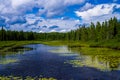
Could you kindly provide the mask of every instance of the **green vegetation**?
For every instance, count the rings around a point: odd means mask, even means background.
[[[3,52],[9,50],[13,48],[20,47],[24,45],[31,44],[43,44],[50,45],[53,46],[51,45],[55,46],[56,45],[57,46],[62,45],[66,45],[70,42],[66,41],[0,41],[0,52]]]
[[[62,45],[66,44],[72,47],[77,46],[83,46],[100,47],[106,47],[116,49],[120,49],[120,21],[118,20],[114,17],[107,21],[101,23],[99,22],[96,23],[96,25],[93,23],[91,23],[91,25],[86,27],[85,25],[81,26],[76,30],[73,30],[69,32],[63,33],[54,32],[50,33],[39,33],[31,32],[15,31],[11,31],[7,30],[6,32],[2,26],[2,29],[0,31],[0,41],[14,41],[12,42],[0,42],[0,49],[4,49],[4,47],[6,47],[8,48],[12,46],[16,45],[16,43],[19,45],[17,41],[26,41],[25,43],[24,42],[20,42],[20,44],[21,45],[22,45],[21,43],[25,44],[26,44],[33,42],[33,43],[37,41],[40,41],[36,43],[41,43],[53,45]],[[50,43],[48,42],[51,41]]]
[[[120,42],[111,41],[99,42],[93,42],[89,41],[85,42],[81,41],[63,41],[59,40],[61,41],[0,41],[0,52],[4,52],[13,48],[23,46],[21,45],[32,44],[44,44],[54,46],[58,46],[65,45],[70,47],[74,47],[72,48],[77,47],[102,47],[115,49],[119,49],[120,47]]]
[[[16,59],[5,59],[5,57],[3,61],[3,57],[0,61],[0,64],[5,65],[6,64],[13,63],[19,61]]]
[[[73,67],[89,67],[98,69],[104,71],[119,70],[120,70],[119,63],[120,65],[120,50],[115,50],[107,48],[98,48],[82,47],[69,47],[63,46],[62,48],[62,46],[58,48],[53,50],[49,50],[51,51],[49,52],[56,53],[61,56],[74,56],[74,59],[66,61],[65,63],[64,61],[65,64],[68,63],[73,65]]]
[[[120,70],[119,63],[120,65],[120,53],[119,55],[120,51],[118,50],[114,50],[106,48],[98,48],[82,47],[69,47],[68,49],[73,52],[75,53],[79,53],[80,55],[81,56],[77,56],[76,59],[68,61],[67,63],[69,63],[73,65],[75,67],[82,67],[84,66],[89,67],[93,67],[100,70],[104,71],[108,70],[106,71],[116,70]]]
[[[0,41],[0,52],[3,52],[13,48],[23,46],[21,45],[32,44],[44,44],[54,46],[65,45],[67,45],[72,46],[70,45],[74,46],[75,45],[88,46],[85,42],[83,43],[79,41],[80,42],[76,41]]]
[[[57,80],[53,78],[43,78],[33,77],[27,76],[26,78],[18,77],[11,76],[5,77],[7,76],[2,76],[1,78],[0,76],[0,80]]]
[[[0,44],[0,52],[3,52],[15,47],[21,46],[27,44],[31,44],[34,43],[32,44],[37,43],[39,42],[35,41],[37,42],[31,41],[1,41]]]

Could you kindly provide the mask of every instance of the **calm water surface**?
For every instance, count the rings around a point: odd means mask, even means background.
[[[31,49],[27,49],[25,47],[24,49],[18,48],[17,50],[17,48],[13,50],[0,55],[0,75],[3,76],[7,76],[11,75],[16,76],[22,76],[24,77],[29,76],[36,77],[36,76],[49,78],[50,77],[57,78],[55,79],[62,80],[120,80],[120,51],[116,51],[107,49],[97,49],[91,48],[93,49],[79,48],[69,48],[66,46],[51,46],[40,44],[34,44],[30,45],[23,46]],[[95,54],[90,55],[92,54],[90,53],[97,53],[97,55]],[[32,51],[31,47],[32,48],[34,49]]]

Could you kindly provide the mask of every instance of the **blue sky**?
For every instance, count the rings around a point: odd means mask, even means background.
[[[5,29],[10,30],[16,30],[20,31],[21,30],[25,31],[44,32],[63,32],[70,31],[70,30],[78,28],[79,25],[85,24],[89,24],[92,22],[96,23],[98,21],[102,22],[103,21],[107,20],[114,16],[120,19],[120,0],[0,0],[0,26],[4,26]]]

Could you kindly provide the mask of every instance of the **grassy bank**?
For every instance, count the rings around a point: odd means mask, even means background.
[[[101,48],[108,48],[113,49],[120,50],[120,42],[116,40],[106,40],[108,41],[103,41],[97,42],[89,41],[85,42],[79,41],[74,41],[67,44],[69,47],[88,47]]]
[[[40,41],[0,41],[0,52],[3,52],[15,47],[16,47],[28,44],[34,44],[43,43]]]
[[[74,41],[0,41],[0,52],[4,52],[12,48],[17,47],[28,44],[43,44],[53,46],[59,46],[63,45],[74,46],[89,46],[85,43],[83,44],[82,42]]]
[[[91,47],[97,47],[108,48],[120,50],[120,42],[116,40],[109,40],[107,41],[95,42],[89,45]]]
[[[23,45],[32,44],[42,44],[54,46],[66,45],[70,42],[66,41],[0,41],[0,52],[3,52],[8,50],[12,48],[18,47]]]
[[[0,52],[3,52],[15,47],[16,47],[28,44],[42,44],[54,46],[66,45],[70,47],[99,47],[108,48],[120,50],[120,42],[119,42],[115,40],[111,40],[109,41],[94,42],[90,41],[89,42],[75,41],[0,41]]]

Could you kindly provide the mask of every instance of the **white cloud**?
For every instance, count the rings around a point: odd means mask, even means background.
[[[116,18],[120,19],[120,14],[116,12],[114,12],[114,8],[120,8],[120,4],[99,4],[101,5],[97,5],[92,8],[89,9],[85,11],[75,11],[76,15],[82,18],[82,23],[86,23],[95,22],[96,23],[98,21],[102,22],[103,21],[110,19],[112,17],[118,17]]]
[[[62,14],[65,8],[72,5],[78,4],[82,4],[82,3],[86,1],[84,0],[45,0],[41,1],[37,0],[40,1],[36,4],[39,4],[39,7],[43,7],[45,9],[41,11],[40,9],[40,15],[41,13],[41,12],[45,14],[46,14],[47,17],[50,17],[54,15]]]
[[[39,33],[44,33],[44,31],[40,30]]]
[[[48,31],[51,32],[57,32],[57,31],[53,29],[54,30]]]
[[[11,1],[9,0],[0,0],[0,14],[10,13],[14,13],[14,11],[11,7]]]
[[[90,3],[86,3],[81,9],[80,7],[80,11],[85,11],[94,7],[94,5]]]
[[[61,0],[63,1],[65,5],[69,5],[78,4],[85,2],[85,0]]]
[[[67,30],[63,29],[64,30],[60,30],[60,32],[67,32]]]
[[[27,25],[28,23],[30,25],[35,23],[37,19],[38,20],[41,18],[39,17],[38,17],[33,14],[29,14],[25,16],[27,21]]]
[[[16,8],[24,4],[26,4],[30,2],[32,2],[32,0],[11,0],[12,4],[12,7],[15,8]]]
[[[92,22],[96,24],[98,22],[96,21],[102,22],[106,20],[109,20],[111,18],[117,17],[115,18],[120,19],[120,14],[115,13],[115,14],[104,15],[95,17],[93,17],[88,20],[83,19],[82,22],[83,23],[91,23]]]
[[[47,19],[49,20],[44,20],[41,22],[37,24],[40,26],[44,26],[44,25],[48,26],[49,29],[49,27],[54,25],[59,26],[59,30],[63,30],[64,29],[68,30],[75,29],[74,25],[75,27],[75,25],[80,23],[80,21],[78,20],[71,19],[67,20],[57,19]]]
[[[108,14],[112,13],[113,11],[114,6],[120,6],[117,4],[102,4],[98,5],[91,9],[86,10],[88,11],[84,11],[82,12],[78,11],[74,12],[78,15],[77,16],[84,18],[82,19],[88,19],[92,17],[105,15]]]
[[[80,23],[80,21],[75,19],[69,19],[65,20],[60,18],[58,19],[45,19],[41,17],[39,17],[33,14],[29,14],[29,15],[24,16],[26,20],[26,23],[18,24],[14,24],[9,26],[11,27],[8,29],[13,30],[19,30],[28,31],[32,31],[36,32],[34,31],[42,33],[43,32],[57,32],[55,31],[59,32],[62,32],[69,31],[73,29],[76,29],[75,25]],[[53,30],[51,27],[53,26],[59,26],[55,28],[53,27]]]
[[[11,30],[20,30],[31,31],[29,30],[40,32],[48,32],[50,31],[49,28],[50,26],[54,26],[55,25],[60,27],[52,30],[51,31],[56,31],[63,32],[68,31],[72,29],[76,29],[75,25],[77,24],[79,25],[81,21],[80,20],[76,20],[71,18],[63,17],[58,19],[52,19],[52,16],[58,15],[57,16],[61,15],[64,11],[65,10],[70,6],[78,4],[79,5],[85,2],[87,0],[0,0],[0,16],[2,16],[5,20],[6,25],[9,25]],[[104,4],[96,5],[96,6],[92,4],[88,3],[86,3],[85,6],[84,6],[77,11],[75,11],[76,15],[82,18],[82,22],[89,22],[93,21],[93,22],[97,21],[101,21],[109,18],[112,17],[116,16],[118,19],[120,16],[118,13],[113,13],[113,7],[120,8],[120,5],[118,4]],[[21,21],[22,19],[23,21],[23,22],[19,21],[17,22],[21,22],[23,24],[18,24],[16,23],[12,25],[10,24],[11,21],[16,22],[16,20],[18,20],[19,17]],[[37,8],[39,9],[38,12],[32,14],[31,12],[33,8]],[[43,15],[49,19],[45,19],[40,16]],[[42,26],[48,26],[43,28],[42,27]],[[30,14],[26,14],[27,11]],[[26,21],[24,24],[24,18]],[[7,23],[8,21],[9,23]]]
[[[22,15],[29,10],[29,11],[33,11],[31,10],[35,7],[40,8],[39,13],[40,15],[44,14],[48,17],[55,16],[53,15],[58,15],[62,13],[62,11],[69,6],[77,4],[83,4],[81,3],[85,2],[85,0],[0,0],[0,15],[1,13],[5,15],[6,13],[7,15],[10,14],[21,15],[22,13]]]

